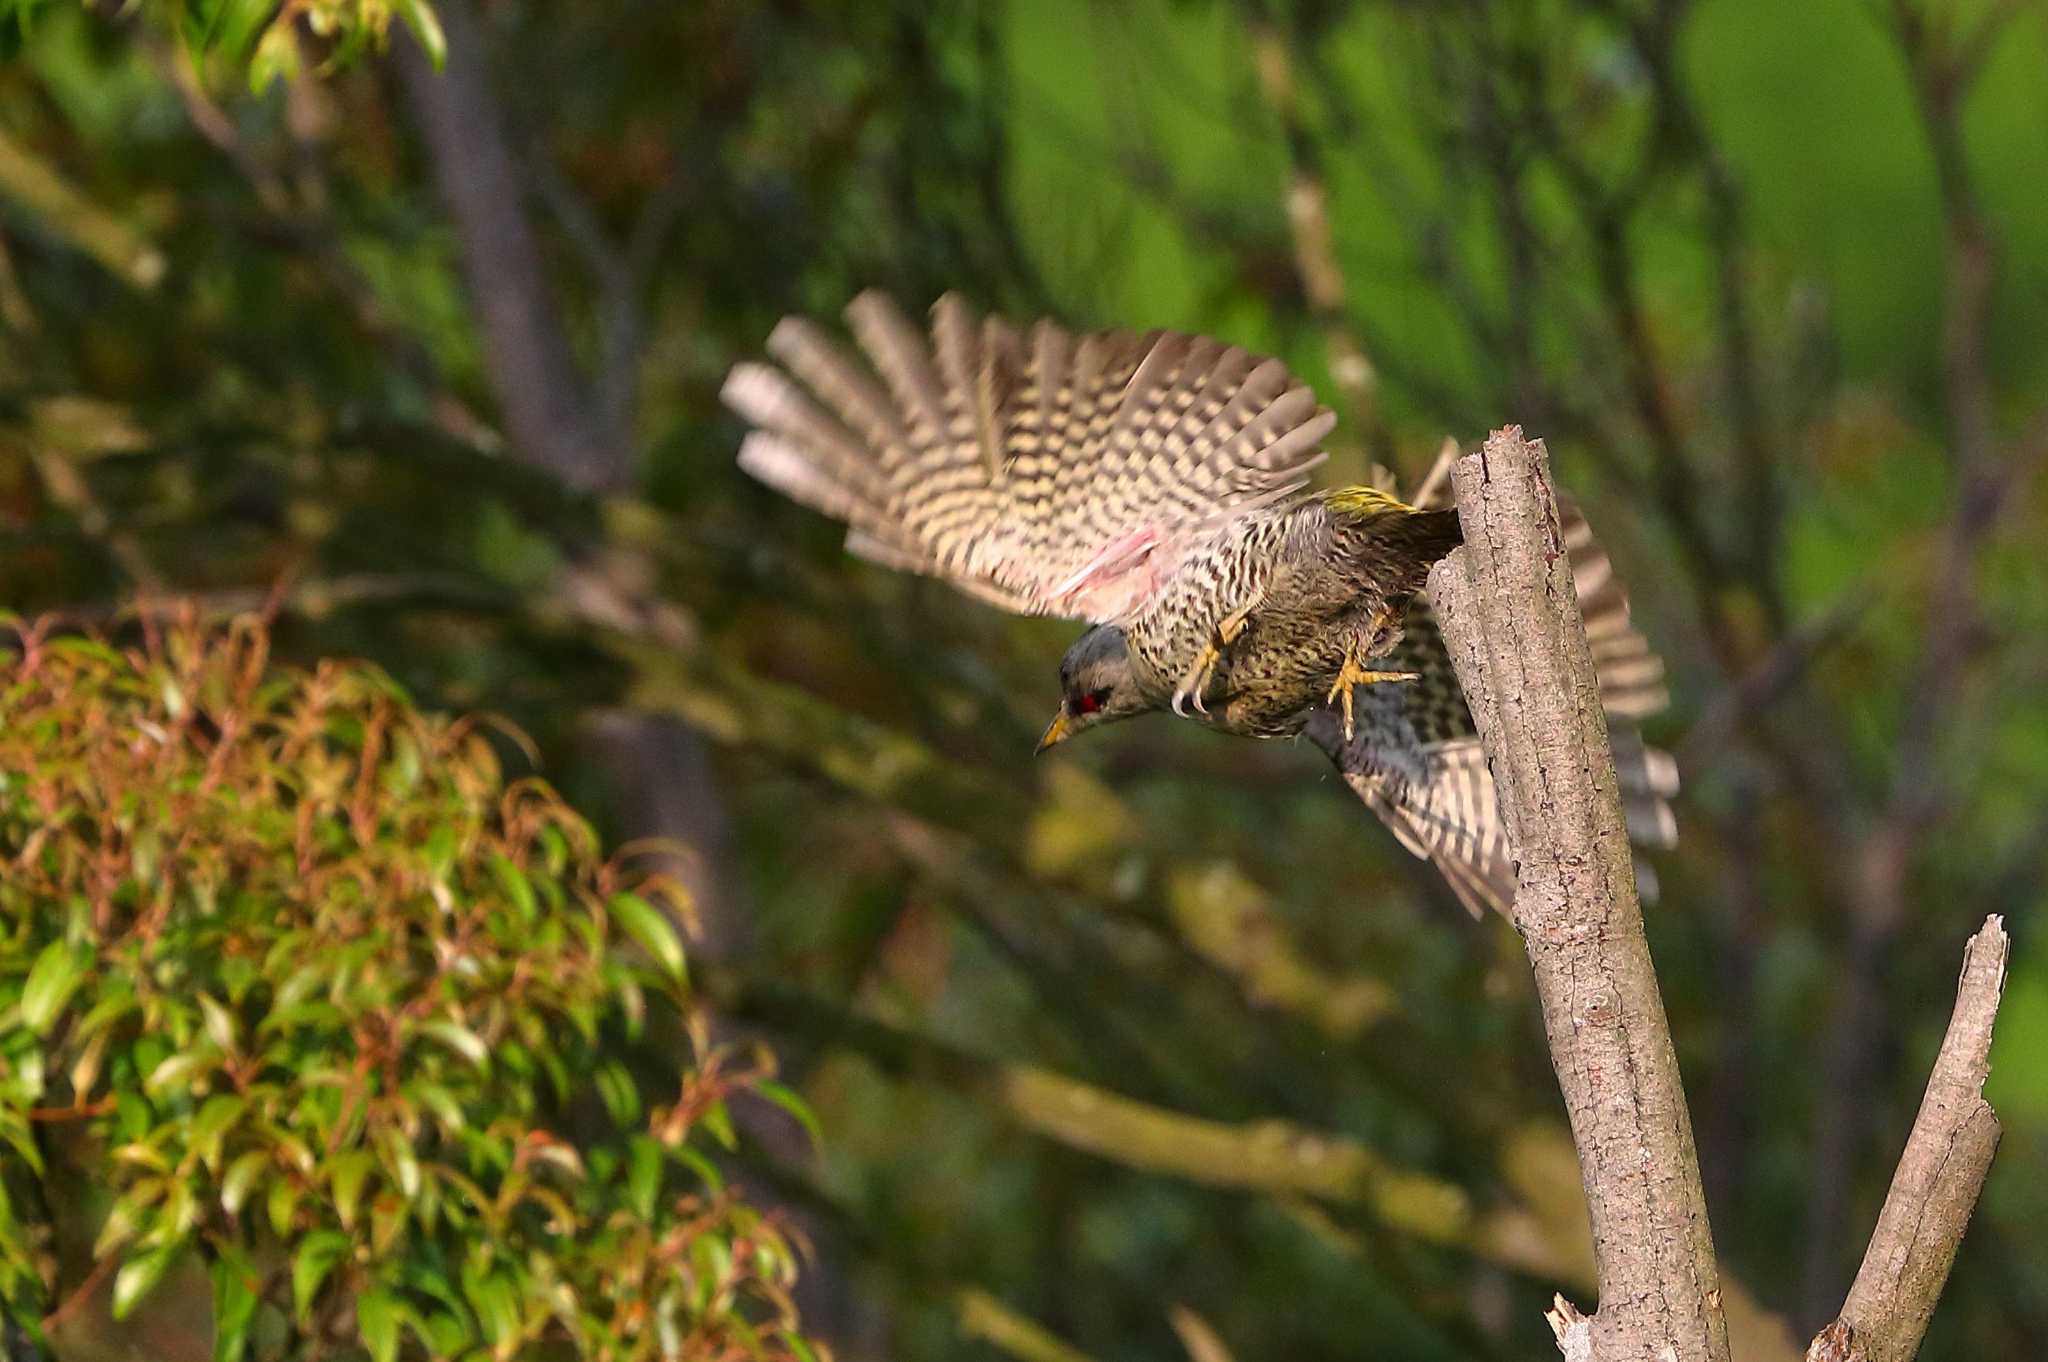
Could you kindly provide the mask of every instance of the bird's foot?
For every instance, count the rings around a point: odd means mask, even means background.
[[[1419,672],[1378,670],[1366,667],[1358,658],[1355,651],[1348,651],[1334,683],[1326,698],[1327,702],[1341,704],[1344,740],[1348,743],[1355,736],[1354,695],[1354,686],[1384,682],[1399,682],[1419,679]]]
[[[1171,704],[1172,711],[1179,717],[1187,717],[1189,708],[1206,716],[1208,712],[1202,697],[1225,650],[1242,635],[1248,624],[1250,615],[1263,601],[1267,590],[1262,586],[1242,605],[1219,621],[1212,638],[1177,685]]]
[[[1172,697],[1171,708],[1175,716],[1188,717],[1190,709],[1205,716],[1208,712],[1201,694],[1207,687],[1222,656],[1222,649],[1213,641],[1207,645],[1179,682]]]

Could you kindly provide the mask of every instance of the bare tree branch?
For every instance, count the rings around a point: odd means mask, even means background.
[[[127,285],[147,292],[161,281],[168,264],[157,245],[118,216],[95,204],[61,175],[13,138],[0,134],[0,199],[12,200],[31,213],[46,228],[92,258]]]
[[[1390,449],[1376,396],[1378,374],[1356,330],[1348,324],[1345,277],[1337,259],[1329,206],[1330,192],[1318,144],[1302,120],[1288,35],[1277,26],[1265,0],[1256,0],[1248,22],[1261,92],[1281,125],[1291,171],[1285,205],[1295,247],[1296,266],[1309,312],[1323,333],[1331,376],[1355,431],[1373,453],[1383,455]]]
[[[1092,1362],[1089,1356],[1068,1344],[1036,1322],[1003,1304],[996,1296],[981,1288],[968,1286],[954,1296],[960,1331],[965,1337],[981,1340],[1021,1362]]]
[[[1993,915],[1966,946],[1956,1004],[1921,1105],[1859,1272],[1837,1319],[1816,1337],[1807,1352],[1808,1362],[1909,1362],[1916,1354],[1980,1194],[2001,1133],[1995,1111],[1982,1095],[1995,1020],[2002,996],[2010,945],[2001,917]]]
[[[1600,1307],[1585,1333],[1590,1358],[1725,1362],[1729,1355],[1719,1282],[1689,1117],[1636,895],[1632,860],[1589,649],[1579,617],[1543,447],[1512,426],[1491,435],[1480,453],[1461,458],[1453,474],[1466,545],[1432,573],[1431,588],[1460,679],[1489,752],[1509,833],[1520,855],[1515,920],[1529,955],[1588,1198],[1600,1285]]]
[[[524,208],[527,186],[488,80],[483,26],[467,0],[446,0],[436,7],[448,36],[446,69],[438,72],[409,37],[393,44],[392,62],[429,155],[430,169],[459,232],[461,261],[505,424],[523,459],[584,490],[617,490],[630,479],[632,452],[608,431],[576,366],[535,234]]]
[[[639,401],[641,360],[646,347],[647,298],[658,257],[689,201],[693,182],[680,161],[673,163],[647,196],[622,243],[615,243],[587,197],[549,160],[546,148],[537,141],[531,156],[537,192],[562,229],[595,286],[600,339],[594,384],[599,417],[620,447],[632,447]]]
[[[1854,590],[1826,610],[1786,631],[1748,671],[1711,698],[1677,747],[1676,754],[1689,783],[1733,750],[1734,740],[1778,701],[1801,685],[1817,661],[1860,623],[1871,602],[1867,593]]]

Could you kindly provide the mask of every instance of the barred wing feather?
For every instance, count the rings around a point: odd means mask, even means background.
[[[934,305],[930,343],[883,294],[868,291],[846,311],[863,360],[803,319],[788,318],[773,331],[767,347],[779,364],[735,365],[722,399],[754,426],[739,454],[745,471],[799,501],[849,524],[848,548],[875,561],[940,577],[1012,611],[1119,623],[1138,611],[1188,548],[1241,512],[1300,494],[1335,418],[1279,363],[1205,337],[1163,331],[1072,334],[1046,320],[1022,334],[998,318],[980,318],[955,294]]]

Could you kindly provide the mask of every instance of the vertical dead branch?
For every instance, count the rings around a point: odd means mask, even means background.
[[[1918,1113],[1863,1261],[1839,1317],[1815,1338],[1807,1353],[1809,1362],[1907,1362],[1915,1356],[1983,1186],[2001,1131],[1993,1107],[1982,1097],[1994,1024],[2001,999],[2010,945],[2000,917],[1992,916],[1966,946],[1955,1008]]]
[[[1519,851],[1519,885],[1514,916],[1531,961],[1554,1064],[1563,1092],[1590,1209],[1600,1287],[1600,1309],[1572,1337],[1592,1359],[1726,1360],[1729,1355],[1721,1295],[1694,1143],[1673,1047],[1643,927],[1605,723],[1570,576],[1543,448],[1513,426],[1490,435],[1482,452],[1461,458],[1453,474],[1466,545],[1432,573],[1431,588],[1459,676],[1488,750],[1511,838]]]
[[[529,189],[488,77],[483,25],[466,0],[451,0],[436,7],[448,36],[446,68],[438,73],[410,38],[393,43],[392,60],[416,125],[427,148],[429,168],[456,227],[460,259],[482,335],[493,386],[509,433],[521,457],[583,490],[617,490],[631,479],[631,451],[612,440],[575,362],[536,236],[525,209]]]
[[[1300,113],[1288,36],[1276,25],[1264,4],[1254,4],[1248,21],[1261,91],[1281,125],[1291,171],[1285,206],[1295,247],[1296,267],[1310,313],[1323,333],[1332,378],[1354,430],[1371,446],[1385,446],[1386,434],[1376,399],[1377,373],[1362,342],[1348,322],[1345,278],[1336,256],[1334,232],[1329,213],[1329,188],[1317,144]]]

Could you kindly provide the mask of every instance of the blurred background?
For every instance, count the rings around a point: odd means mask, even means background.
[[[1551,1291],[1593,1304],[1578,1181],[1519,943],[1504,922],[1472,922],[1304,744],[1252,744],[1153,719],[1031,761],[1070,627],[1018,620],[843,556],[835,528],[742,478],[718,384],[787,311],[831,315],[868,285],[919,309],[947,288],[1014,317],[1205,331],[1283,358],[1341,413],[1329,477],[1426,470],[1440,444],[1513,421],[1544,437],[1631,586],[1639,623],[1668,658],[1673,704],[1649,735],[1678,755],[1686,787],[1650,930],[1686,1076],[1724,1273],[1759,1357],[1786,1357],[1839,1307],[1917,1104],[1969,933],[2003,912],[2017,942],[1991,1082],[2007,1135],[1923,1356],[2048,1357],[2048,888],[2048,497],[2048,21],[2014,0],[1267,0],[691,0],[434,0],[449,52],[439,75],[401,30],[372,58],[250,91],[248,61],[189,41],[209,6],[14,4],[0,73],[0,602],[102,621],[139,594],[195,593],[223,610],[281,595],[288,652],[375,658],[429,706],[501,713],[536,740],[539,769],[616,838],[673,838],[704,918],[693,969],[735,1029],[768,1041],[821,1119],[823,1142],[759,1121],[738,1176],[814,1239],[806,1318],[842,1359],[1496,1358],[1546,1356]]]

